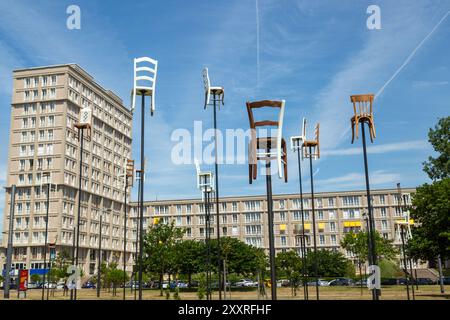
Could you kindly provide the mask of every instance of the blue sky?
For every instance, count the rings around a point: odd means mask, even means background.
[[[223,85],[226,91],[226,106],[219,111],[219,128],[249,128],[244,101],[266,99],[286,99],[284,137],[300,134],[301,117],[307,117],[311,128],[316,121],[321,123],[323,157],[314,163],[317,191],[364,189],[363,162],[359,152],[361,141],[350,144],[349,120],[352,113],[349,94],[380,92],[375,103],[375,120],[378,137],[370,148],[369,164],[372,188],[395,187],[396,182],[411,187],[428,181],[421,164],[433,152],[427,141],[427,131],[441,117],[449,115],[450,93],[450,45],[448,40],[450,35],[450,1],[319,1],[270,0],[188,1],[174,0],[133,2],[111,1],[41,1],[1,0],[0,7],[0,100],[4,116],[0,118],[0,181],[5,184],[10,107],[13,69],[53,64],[76,63],[83,67],[103,86],[112,90],[122,97],[126,105],[130,105],[129,94],[132,84],[132,58],[147,55],[160,61],[156,95],[156,115],[146,119],[146,153],[149,171],[145,187],[145,200],[197,197],[194,165],[172,165],[170,152],[175,143],[170,140],[171,134],[177,127],[192,130],[194,121],[203,121],[203,130],[212,127],[212,110],[203,110],[202,68],[208,65],[213,85]],[[260,176],[252,186],[248,185],[246,165],[221,165],[220,170],[221,195],[264,194],[265,188],[264,177]],[[298,189],[296,155],[289,153],[289,184],[274,179],[274,193],[295,193]],[[81,9],[81,30],[67,30],[66,25],[66,7],[76,3]],[[367,30],[367,7],[372,4],[380,5],[382,30]],[[140,113],[136,111],[134,125],[134,158],[139,158]],[[303,165],[305,189],[309,190],[307,162]],[[4,204],[1,200],[0,209],[2,215]]]

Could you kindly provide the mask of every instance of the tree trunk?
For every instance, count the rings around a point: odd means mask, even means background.
[[[163,296],[163,274],[161,271],[159,275],[160,285],[160,296]]]

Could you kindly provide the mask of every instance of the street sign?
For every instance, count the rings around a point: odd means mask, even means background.
[[[19,273],[19,291],[26,291],[28,288],[28,270],[20,270]]]

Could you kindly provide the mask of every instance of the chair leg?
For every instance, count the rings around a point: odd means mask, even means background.
[[[354,132],[355,128],[353,119],[352,118],[351,123],[352,133],[352,137],[351,144],[355,143],[354,142],[355,134],[355,130]]]
[[[357,140],[359,136],[359,120],[356,116],[355,122],[354,126],[355,125],[356,132],[355,136]]]
[[[252,169],[253,165],[251,164],[249,164],[249,184],[252,184]]]
[[[257,170],[258,170],[257,168],[257,164],[253,164],[253,180],[256,180],[257,178]]]

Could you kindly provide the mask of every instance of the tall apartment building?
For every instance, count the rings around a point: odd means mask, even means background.
[[[351,231],[355,232],[366,229],[366,224],[363,213],[367,212],[367,199],[365,191],[331,192],[315,193],[316,236],[317,248],[336,250],[341,250],[348,258],[352,258],[351,254],[341,249],[340,242],[345,234]],[[267,202],[265,196],[245,196],[243,197],[224,197],[220,199],[219,207],[221,236],[235,237],[250,245],[267,249],[269,248]],[[154,223],[169,223],[174,220],[176,226],[185,228],[185,239],[205,240],[205,220],[204,205],[202,200],[193,200],[154,201],[145,203],[144,224],[145,228]],[[275,246],[277,252],[294,249],[300,253],[300,248],[294,233],[295,225],[301,224],[301,205],[298,193],[285,195],[274,195],[274,220]],[[401,242],[400,236],[395,227],[395,221],[403,219],[403,211],[398,205],[397,189],[387,189],[385,190],[372,190],[372,194],[374,210],[375,226],[383,237],[394,240],[394,244],[399,246]],[[312,249],[313,241],[311,195],[306,193],[303,198],[306,239],[307,245]],[[211,237],[216,238],[216,209],[212,203],[211,226]],[[133,239],[136,235],[136,207],[132,207],[131,212],[133,219]],[[408,202],[410,206],[410,194],[415,192],[415,189],[404,189]]]
[[[103,88],[82,68],[74,64],[69,64],[18,70],[13,71],[13,86],[9,151],[4,220],[3,248],[7,246],[10,209],[11,186],[16,184],[15,209],[13,235],[13,264],[14,268],[44,269],[43,254],[46,219],[47,182],[52,184],[50,195],[48,242],[55,245],[56,254],[65,250],[71,257],[76,232],[80,150],[77,129],[73,126],[78,120],[81,107],[89,106],[93,112],[93,121],[90,137],[85,133],[82,170],[82,186],[80,230],[80,263],[86,272],[91,274],[96,270],[99,241],[99,217],[103,215],[102,249],[105,261],[117,260],[121,264],[123,258],[124,188],[120,175],[125,171],[126,159],[131,157],[132,133],[132,114],[123,104],[122,100],[112,92]],[[134,252],[135,244],[130,237],[131,233],[128,227],[127,252]],[[131,271],[132,256],[128,253],[127,259]]]

